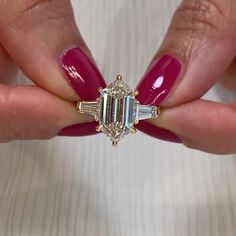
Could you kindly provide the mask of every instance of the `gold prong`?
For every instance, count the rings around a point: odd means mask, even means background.
[[[139,91],[135,91],[134,94],[134,96],[138,96],[139,95]]]
[[[76,106],[79,113],[80,113],[80,101],[78,101]]]
[[[104,90],[103,89],[101,86],[98,90],[99,94],[100,93]]]
[[[122,76],[120,75],[118,75],[117,78],[117,80],[122,80]]]
[[[138,119],[137,121],[136,119],[134,122],[135,125],[138,125],[139,123]]]
[[[160,115],[162,111],[161,107],[157,107],[157,113],[155,117],[153,118],[158,118]]]
[[[131,131],[132,134],[136,134],[137,132],[136,128],[133,128]]]
[[[99,120],[97,116],[95,116],[94,119],[97,123]]]
[[[113,147],[117,147],[118,146],[118,142],[117,141],[113,141],[112,144]]]
[[[97,132],[101,132],[101,126],[97,126],[96,129]]]

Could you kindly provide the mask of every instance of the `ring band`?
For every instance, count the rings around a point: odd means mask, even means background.
[[[153,106],[147,105],[141,105],[135,97],[138,95],[138,91],[132,91],[124,82],[121,75],[118,75],[115,81],[107,87],[105,89],[99,88],[100,96],[97,100],[93,102],[79,101],[77,104],[77,108],[79,113],[93,116],[95,120],[99,123],[98,127],[96,128],[97,132],[102,132],[108,136],[111,139],[113,146],[117,146],[120,140],[125,136],[131,133],[134,134],[136,133],[135,125],[137,125],[141,119],[142,120],[157,118],[160,115],[161,111],[160,107]]]

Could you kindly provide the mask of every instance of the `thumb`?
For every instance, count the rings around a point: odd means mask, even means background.
[[[152,124],[164,127],[168,127],[168,129],[177,134],[185,145],[190,148],[216,154],[232,154],[236,152],[236,101],[228,105],[200,99],[174,107],[165,109],[158,120],[151,120]]]
[[[91,134],[92,127],[95,129],[94,123],[86,123],[91,122],[90,117],[82,116],[77,112],[74,104],[59,98],[56,96],[36,86],[10,86],[0,85],[0,105],[1,109],[0,124],[0,143],[7,142],[18,139],[22,140],[41,139],[49,139],[54,137],[64,129],[69,126],[80,123],[81,124],[80,133],[81,136]],[[86,131],[81,127],[87,127]]]
[[[236,50],[236,45],[235,43],[236,35],[235,31],[236,23],[234,11],[236,8],[236,2],[232,0],[183,0],[175,13],[168,31],[164,40],[160,48],[151,63],[146,73],[137,88],[139,92],[138,100],[142,103],[155,105],[165,107],[170,107],[182,104],[202,97],[217,81],[234,59]],[[158,128],[152,130],[151,134],[161,139],[173,140],[173,133],[163,135]],[[141,130],[145,132],[144,123]]]

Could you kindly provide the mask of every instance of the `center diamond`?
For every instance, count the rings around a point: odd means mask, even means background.
[[[98,129],[103,132],[108,136],[109,136],[113,143],[113,145],[117,145],[120,140],[126,135],[130,133],[135,133],[134,123],[137,123],[137,102],[135,98],[135,94],[123,81],[121,77],[118,77],[116,81],[101,91],[100,103],[100,107],[98,117],[99,121],[99,125]]]

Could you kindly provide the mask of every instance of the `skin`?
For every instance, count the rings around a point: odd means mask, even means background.
[[[78,115],[74,107],[73,102],[79,99],[75,93],[66,82],[57,65],[57,59],[61,52],[72,45],[78,45],[88,50],[75,24],[72,8],[69,0],[0,0],[0,67],[5,69],[0,71],[0,105],[1,109],[0,142],[6,142],[16,139],[45,139],[53,137],[63,128],[73,124],[88,121],[86,117]],[[236,153],[236,101],[229,104],[221,104],[200,99],[222,76],[228,72],[234,77],[236,72],[234,59],[236,54],[236,0],[183,0],[173,17],[168,31],[160,48],[153,59],[165,54],[173,55],[181,61],[182,67],[182,73],[166,101],[162,104],[163,112],[159,118],[151,122],[155,125],[170,130],[179,136],[187,147],[218,154]],[[16,87],[8,86],[13,77],[17,66],[38,86],[22,86]],[[231,80],[229,84],[231,89],[235,83]],[[29,112],[34,108],[34,113],[29,116]]]
[[[164,109],[160,119],[153,121],[154,124],[167,129],[177,134],[182,140],[187,147],[217,154],[228,154],[236,152],[236,101],[229,104],[221,104],[209,101],[200,100],[201,98],[220,78],[227,74],[235,78],[235,63],[234,59],[236,54],[236,17],[235,13],[236,7],[236,1],[232,0],[184,0],[178,8],[174,15],[168,31],[162,44],[156,56],[163,53],[169,53],[175,55],[182,63],[183,68],[181,77],[176,84],[169,97],[162,105]],[[233,79],[228,79],[227,83],[232,90],[236,83]]]
[[[64,0],[50,0],[46,1],[42,0],[0,0],[0,68],[5,68],[0,70],[0,105],[1,109],[0,124],[0,142],[7,142],[17,139],[48,139],[57,135],[60,130],[70,125],[87,122],[88,118],[78,114],[73,103],[79,99],[63,76],[57,62],[61,52],[72,45],[78,45],[88,50],[76,26],[70,1]],[[36,86],[11,86],[11,82],[19,67]]]

